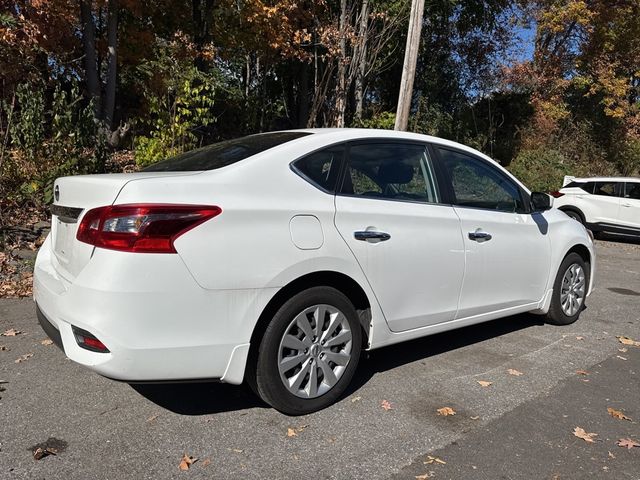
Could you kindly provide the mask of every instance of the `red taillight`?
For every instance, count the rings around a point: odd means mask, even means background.
[[[109,349],[99,340],[93,335],[87,331],[74,326],[72,326],[72,330],[75,337],[77,343],[80,347],[90,351],[101,353],[110,353]]]
[[[558,198],[564,195],[564,194],[558,191],[551,191],[553,192],[549,192],[549,195],[553,196],[554,198]]]
[[[157,204],[127,204],[94,208],[85,214],[79,226],[76,238],[80,241],[102,248],[130,252],[153,253],[176,253],[173,243],[181,235],[200,224],[220,214],[222,210],[216,206]]]

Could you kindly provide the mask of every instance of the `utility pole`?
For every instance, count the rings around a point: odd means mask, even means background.
[[[406,130],[408,125],[408,120],[410,111],[414,80],[420,41],[420,36],[424,10],[425,0],[412,0],[403,68],[396,115],[395,126],[395,130]]]

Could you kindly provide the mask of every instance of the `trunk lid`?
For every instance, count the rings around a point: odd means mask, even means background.
[[[51,231],[54,266],[59,275],[69,282],[73,281],[91,258],[94,246],[76,240],[76,235],[79,224],[84,214],[90,209],[113,204],[123,187],[131,181],[162,177],[193,175],[200,172],[139,172],[141,173],[121,174],[85,175],[59,178],[54,182],[54,202],[51,207],[52,217]]]

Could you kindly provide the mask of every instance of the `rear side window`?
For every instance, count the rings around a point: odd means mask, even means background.
[[[362,197],[435,203],[439,201],[433,166],[425,145],[393,143],[386,144],[377,143],[375,144],[356,144],[349,148],[348,167],[344,177],[340,192],[344,194]]]
[[[213,170],[227,166],[287,142],[309,135],[307,132],[276,132],[248,136],[236,139],[221,142],[187,152],[177,156],[161,161],[146,168],[142,171],[194,171]]]
[[[593,193],[594,195],[615,197],[619,196],[621,188],[619,183],[615,182],[593,182]]]
[[[313,153],[293,163],[294,170],[314,185],[333,194],[339,175],[345,148],[343,145],[337,145]]]

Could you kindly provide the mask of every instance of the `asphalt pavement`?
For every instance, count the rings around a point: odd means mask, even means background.
[[[0,333],[13,328],[23,333],[13,336],[0,336],[0,382],[0,428],[0,479],[162,479],[167,478],[390,479],[580,479],[585,478],[640,479],[640,447],[624,448],[617,445],[620,438],[640,442],[640,347],[621,344],[617,335],[640,341],[640,241],[616,237],[617,242],[599,241],[596,287],[578,323],[565,327],[546,326],[534,315],[519,315],[374,351],[363,359],[351,389],[339,403],[318,413],[300,417],[287,417],[259,402],[246,388],[220,384],[129,385],[105,379],[68,360],[54,345],[47,345],[30,300],[0,299]],[[55,448],[56,454],[35,460],[32,453],[37,448]],[[178,468],[183,454],[198,458],[186,472]],[[594,435],[590,443],[574,435],[576,426]],[[606,409],[612,408],[630,419],[614,418]],[[455,415],[437,413],[447,406]]]

